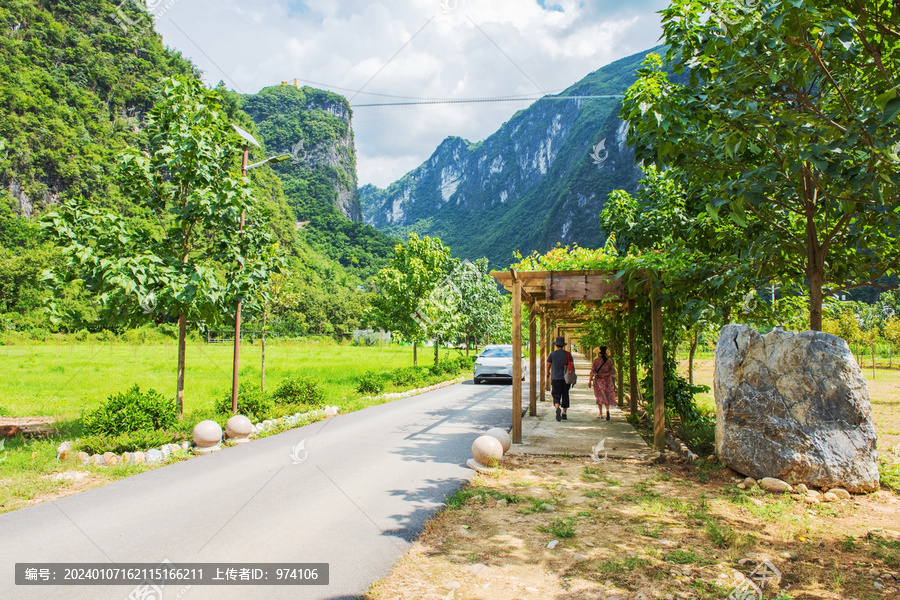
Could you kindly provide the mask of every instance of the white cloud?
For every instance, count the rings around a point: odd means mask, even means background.
[[[534,0],[179,0],[156,24],[166,44],[179,50],[202,69],[209,84],[224,80],[228,87],[246,93],[296,78],[324,83],[351,99],[354,105],[384,101],[373,93],[419,97],[464,98],[531,94],[560,91],[607,63],[656,45],[660,32],[657,11],[666,5],[665,0],[630,2],[603,0],[546,0],[544,8]],[[475,141],[485,138],[528,103],[501,103],[387,107],[355,107],[354,116],[360,182],[384,186],[424,162],[446,136],[456,135]],[[335,88],[363,91],[359,95]]]

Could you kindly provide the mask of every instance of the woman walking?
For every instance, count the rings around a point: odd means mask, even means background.
[[[594,353],[599,355],[593,360],[588,385],[593,387],[594,392],[599,411],[599,418],[603,417],[603,406],[606,405],[606,420],[610,420],[609,406],[616,404],[614,382],[616,375],[614,363],[607,355],[607,347],[602,346]]]

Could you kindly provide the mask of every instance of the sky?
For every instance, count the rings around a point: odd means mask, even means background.
[[[562,91],[601,66],[657,45],[661,33],[659,12],[668,2],[661,0],[146,0],[148,10],[157,18],[156,27],[166,45],[181,52],[203,71],[204,80],[212,86],[222,80],[228,89],[252,94],[265,87],[299,79],[300,83],[340,93],[351,101],[360,185],[373,183],[383,188],[427,160],[444,138],[456,135],[477,143],[495,131],[517,111],[528,107],[530,101],[378,107],[359,106],[395,100],[377,94],[417,98],[462,99],[524,96],[532,98]]]

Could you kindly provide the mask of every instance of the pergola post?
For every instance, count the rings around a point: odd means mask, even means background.
[[[664,360],[663,353],[663,341],[662,312],[657,300],[655,291],[651,291],[651,309],[653,380],[654,422],[654,448],[661,453],[665,451],[665,409],[663,367]]]
[[[534,303],[529,306],[529,356],[530,360],[529,365],[529,416],[537,416],[537,375],[536,371],[537,367],[537,333],[536,329],[537,323],[537,307]]]
[[[512,302],[512,338],[513,343],[512,380],[512,442],[518,444],[522,443],[522,386],[521,349],[522,345],[521,334],[521,319],[522,283],[512,270],[513,279]]]
[[[548,317],[545,311],[541,316],[541,326],[540,345],[541,349],[540,360],[540,402],[546,402],[546,392],[545,388],[546,384],[546,369],[545,365],[547,356],[547,332],[549,328]]]
[[[615,345],[615,352],[613,358],[616,364],[617,376],[617,380],[616,384],[617,390],[617,403],[620,409],[624,407],[624,344],[621,336],[622,314],[618,313],[616,319],[617,323]]]
[[[634,327],[629,327],[628,332],[629,373],[629,381],[630,393],[629,404],[630,414],[637,416],[639,393],[639,387],[635,355],[635,351],[636,333]],[[633,311],[635,307],[634,300],[629,300],[628,304],[629,312]]]

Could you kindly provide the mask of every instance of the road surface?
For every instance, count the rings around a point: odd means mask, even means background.
[[[160,468],[69,497],[0,515],[0,599],[175,600],[282,598],[328,600],[357,598],[377,579],[385,576],[446,498],[474,474],[464,466],[475,438],[493,426],[511,426],[511,386],[473,385],[471,381],[345,415],[208,455]],[[169,584],[162,590],[152,586],[15,586],[14,563],[147,563],[155,565],[165,563],[329,563],[329,586],[191,586]]]

